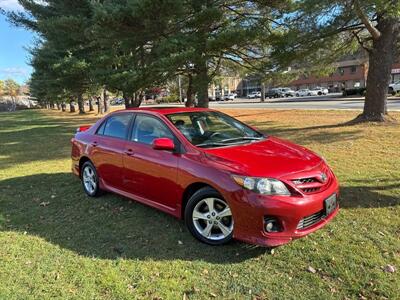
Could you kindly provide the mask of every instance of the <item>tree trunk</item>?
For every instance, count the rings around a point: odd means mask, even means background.
[[[84,103],[83,99],[83,95],[80,93],[79,93],[77,98],[79,111],[79,114],[85,114]]]
[[[261,102],[265,102],[265,84],[263,81],[261,84]]]
[[[196,83],[195,85],[198,97],[198,102],[197,106],[199,107],[208,108],[209,106],[208,90],[209,80],[208,72],[207,67],[207,63],[204,61],[200,67],[199,65],[199,70],[197,75],[196,78]]]
[[[103,96],[102,97],[103,93],[102,92],[100,97],[96,97],[97,101],[98,110],[98,114],[102,114],[104,113],[103,98],[102,100]]]
[[[187,96],[187,100],[185,104],[186,107],[192,107],[193,105],[193,79],[192,74],[188,74],[188,81]]]
[[[16,111],[16,106],[17,108],[16,101],[16,100],[14,96],[11,96],[12,105],[11,110],[11,111],[15,112],[13,111]]]
[[[66,106],[65,102],[62,102],[61,107],[62,112],[66,112]]]
[[[104,108],[104,112],[107,113],[109,112],[110,108],[109,98],[107,92],[106,88],[105,90],[104,88],[103,93]]]
[[[130,93],[124,92],[123,93],[123,97],[125,101],[125,105],[126,109],[140,106],[144,98],[144,94],[142,90],[140,93],[135,93],[131,95]]]
[[[93,100],[91,96],[88,101],[89,101],[89,111],[94,111],[93,102]]]
[[[132,96],[130,96],[127,92],[123,92],[122,94],[123,100],[124,98],[125,108],[127,109],[132,107]]]
[[[72,113],[76,112],[76,111],[73,99],[71,99],[70,102],[70,112]]]
[[[57,102],[56,104],[57,110],[61,110],[60,103]]]
[[[364,121],[381,122],[385,121],[385,115],[387,115],[387,101],[388,87],[390,82],[392,65],[395,61],[396,55],[396,48],[399,32],[399,28],[398,21],[394,18],[387,17],[389,18],[381,18],[378,22],[377,28],[381,33],[380,38],[374,40],[372,49],[369,54],[369,67],[367,79],[367,85],[365,103],[363,113],[357,117],[356,121]]]

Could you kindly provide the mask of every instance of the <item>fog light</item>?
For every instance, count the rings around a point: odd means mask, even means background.
[[[265,221],[265,225],[264,225],[266,233],[267,232],[278,232],[282,231],[280,224],[277,219],[273,218],[266,218]]]

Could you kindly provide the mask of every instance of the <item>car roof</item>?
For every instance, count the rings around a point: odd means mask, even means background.
[[[173,114],[176,113],[193,112],[210,111],[214,111],[214,110],[206,108],[189,107],[169,106],[156,106],[154,107],[148,107],[130,108],[117,111],[120,112],[126,111],[133,112],[148,112],[157,113],[163,115]]]

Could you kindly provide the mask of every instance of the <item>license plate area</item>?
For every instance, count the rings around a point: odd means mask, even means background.
[[[325,216],[328,216],[336,209],[337,205],[337,198],[336,194],[331,195],[331,196],[324,200],[324,204]]]

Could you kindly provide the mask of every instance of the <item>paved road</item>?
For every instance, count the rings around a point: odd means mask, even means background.
[[[342,98],[337,95],[330,95],[328,96],[321,96],[309,97],[295,98],[267,99],[263,104],[260,100],[246,99],[236,99],[233,101],[210,102],[210,107],[215,108],[259,108],[282,109],[293,109],[316,110],[362,110],[364,105],[364,100],[361,98]],[[400,98],[390,98],[388,101],[388,111],[400,111]]]

